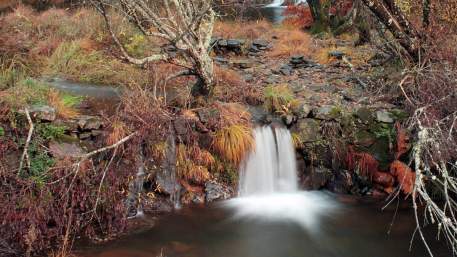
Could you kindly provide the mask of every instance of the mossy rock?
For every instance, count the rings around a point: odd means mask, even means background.
[[[364,130],[360,130],[355,133],[355,138],[354,142],[357,146],[358,145],[366,147],[369,147],[375,143],[377,139],[375,135],[369,132]]]
[[[370,123],[374,121],[374,112],[368,108],[364,107],[362,107],[358,109],[354,114],[362,123],[366,124]]]
[[[296,134],[302,143],[315,142],[321,139],[320,128],[320,122],[314,119],[308,118],[304,118],[306,119],[300,119],[292,129],[292,132]]]
[[[315,108],[313,111],[313,115],[316,119],[325,120],[333,120],[340,119],[342,116],[342,109],[339,107],[337,106],[325,105],[318,108]]]

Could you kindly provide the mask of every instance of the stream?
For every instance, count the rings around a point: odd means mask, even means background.
[[[156,256],[179,257],[374,257],[426,257],[427,253],[421,241],[413,240],[411,251],[408,250],[415,227],[414,217],[410,202],[393,202],[383,210],[384,202],[346,196],[336,195],[321,191],[299,191],[295,154],[290,132],[286,128],[274,126],[259,126],[253,130],[256,148],[246,157],[240,169],[239,197],[202,207],[196,206],[184,208],[160,217],[151,228],[139,231],[123,238],[100,246],[89,244],[78,246],[80,256],[89,257],[137,257]],[[447,250],[443,244],[433,239],[435,234],[433,230],[425,230],[436,256],[445,257]]]
[[[189,207],[161,217],[157,220],[155,226],[147,230],[135,233],[115,241],[102,245],[87,244],[79,246],[77,254],[83,257],[151,257],[155,256],[180,257],[364,257],[428,257],[421,241],[416,237],[413,243],[411,253],[408,249],[415,226],[413,214],[408,201],[400,204],[396,213],[397,205],[396,201],[382,212],[383,203],[346,196],[336,196],[321,192],[312,192],[320,197],[331,197],[339,206],[339,210],[328,215],[321,215],[318,230],[305,229],[293,222],[256,219],[235,219],[235,210],[225,207],[224,203],[215,204],[209,207]],[[432,231],[426,230],[435,256],[443,257],[448,256],[449,252],[443,244],[433,239],[436,234]],[[393,222],[389,235],[390,224]]]

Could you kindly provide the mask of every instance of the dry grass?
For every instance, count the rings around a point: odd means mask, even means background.
[[[264,89],[264,104],[265,108],[271,112],[276,112],[281,113],[288,112],[290,105],[294,100],[294,96],[287,84],[282,84],[278,85],[273,85],[269,86]]]
[[[202,151],[197,147],[188,147],[183,144],[179,144],[177,148],[177,170],[180,177],[188,181],[191,181],[197,184],[202,184],[210,178],[210,174],[208,170],[207,166],[197,164],[193,159]],[[201,156],[197,157],[203,161],[212,161],[209,159],[204,159],[208,156]]]
[[[237,165],[244,159],[245,155],[249,152],[254,148],[255,144],[253,137],[251,128],[243,125],[230,125],[232,126],[225,127],[218,131],[216,133],[213,139],[213,143],[212,147],[223,159],[235,165]]]
[[[268,54],[268,56],[273,57],[289,57],[295,55],[303,55],[308,56],[313,53],[315,48],[313,44],[313,40],[309,34],[298,29],[276,29],[275,32],[278,39],[274,43],[274,48]]]
[[[72,118],[78,115],[79,115],[79,113],[74,107],[75,104],[77,100],[77,98],[69,96],[65,96],[60,93],[56,90],[52,89],[48,91],[47,99],[48,103],[51,107],[55,108],[57,115],[61,118],[67,119],[68,118]]]
[[[240,22],[226,21],[216,21],[214,28],[214,35],[219,36],[225,38],[238,38],[251,40],[262,37],[266,38],[271,37],[273,28],[272,24],[266,20],[261,20],[257,21]]]
[[[261,94],[259,88],[252,84],[247,84],[241,75],[236,71],[226,68],[215,65],[214,67],[215,77],[216,84],[214,90],[214,97],[220,101],[229,102],[260,102],[260,98]]]

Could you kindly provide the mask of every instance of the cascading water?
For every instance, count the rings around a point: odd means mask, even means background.
[[[277,192],[292,192],[297,191],[297,184],[296,163],[294,151],[290,134],[286,129],[278,128],[273,131],[270,127],[261,127],[256,129],[254,133],[256,148],[248,157],[246,161],[242,164],[241,170],[240,185],[239,192],[240,196],[245,196],[263,194],[271,194]]]
[[[265,7],[279,7],[283,5],[285,1],[286,0],[275,0],[270,4]]]
[[[273,0],[273,2],[272,3],[265,6],[266,7],[279,7],[283,6],[283,5],[285,2],[285,0]],[[307,4],[306,0],[295,0],[294,3],[295,5],[302,4]]]
[[[297,223],[305,229],[315,229],[318,222],[319,216],[330,213],[335,207],[335,203],[325,194],[321,192],[306,192],[298,190],[298,182],[295,153],[290,132],[284,128],[274,128],[266,126],[257,128],[253,131],[256,145],[255,149],[250,153],[242,164],[240,170],[239,197],[226,202],[227,206],[235,209],[235,219],[249,219],[275,221],[281,222],[286,221]]]

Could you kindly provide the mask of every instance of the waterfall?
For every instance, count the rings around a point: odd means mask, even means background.
[[[295,150],[290,132],[284,128],[274,128],[266,126],[257,128],[253,131],[256,147],[241,164],[240,170],[239,197],[225,202],[225,206],[235,210],[233,219],[241,219],[257,221],[280,222],[292,222],[298,224],[304,229],[317,233],[321,216],[330,215],[337,205],[325,192],[306,192],[298,190],[298,181]]]
[[[248,158],[242,163],[239,192],[240,196],[244,196],[260,194],[271,194],[277,192],[292,192],[297,190],[297,180],[295,154],[290,133],[287,129],[279,128],[273,129],[269,127],[261,127],[254,130],[254,134],[256,150],[249,154]]]
[[[273,3],[270,4],[265,7],[279,7],[283,5],[285,1],[286,0],[274,0]]]
[[[273,2],[272,3],[265,6],[266,7],[281,7],[285,2],[285,0],[273,0]],[[295,0],[293,1],[295,5],[303,4],[307,4],[307,1],[305,0]]]

